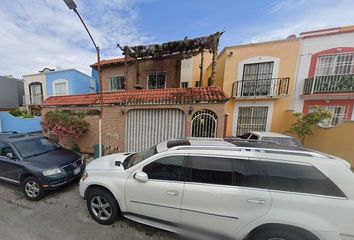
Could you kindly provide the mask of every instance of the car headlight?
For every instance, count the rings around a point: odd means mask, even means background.
[[[43,175],[45,176],[49,176],[58,174],[62,172],[59,168],[52,168],[54,169],[50,169],[43,171]]]

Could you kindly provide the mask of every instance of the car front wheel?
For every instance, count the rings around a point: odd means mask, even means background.
[[[98,188],[96,188],[91,190],[88,194],[87,199],[87,207],[90,214],[94,220],[101,224],[105,225],[109,225],[113,223],[116,219],[120,212],[119,207],[116,200],[112,194],[106,190]]]
[[[45,193],[45,192],[40,183],[36,178],[32,177],[28,177],[23,181],[22,185],[23,191],[25,196],[28,200],[37,201],[44,197]]]

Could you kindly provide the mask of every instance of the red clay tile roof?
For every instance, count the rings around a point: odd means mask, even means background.
[[[103,100],[104,104],[134,105],[157,104],[177,104],[200,103],[226,102],[228,98],[222,90],[216,87],[201,87],[197,88],[170,88],[154,90],[129,90],[117,92],[103,92]],[[43,107],[50,106],[59,106],[82,105],[100,105],[100,94],[84,94],[82,95],[56,96],[50,97],[44,101],[42,105]]]
[[[101,65],[101,66],[105,66],[119,64],[123,64],[125,62],[125,58],[123,57],[119,57],[121,58],[105,59],[104,59],[100,61]],[[95,63],[90,65],[90,67],[95,68],[97,67],[97,62]],[[131,58],[127,58],[128,62],[130,62],[134,60]]]

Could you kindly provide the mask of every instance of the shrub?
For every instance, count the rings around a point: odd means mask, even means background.
[[[321,108],[317,106],[312,108],[311,112],[307,114],[297,113],[293,113],[293,115],[296,119],[296,122],[292,124],[289,130],[287,131],[298,137],[302,143],[304,143],[305,137],[312,134],[312,129],[314,125],[319,123],[331,117],[331,113],[322,108]]]
[[[13,109],[15,110],[10,110],[9,113],[13,116],[17,117],[30,118],[34,118],[34,116],[28,113],[26,112],[28,111],[22,111],[18,109]]]
[[[84,120],[84,114],[80,113],[74,113],[62,111],[51,111],[46,113],[41,123],[43,128],[47,132],[52,131],[62,137],[65,136],[76,137],[84,135],[87,133],[89,124]]]

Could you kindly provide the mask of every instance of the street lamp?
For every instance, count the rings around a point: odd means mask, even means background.
[[[74,1],[75,0],[63,0],[70,10],[74,10],[74,11],[78,16],[80,20],[85,28],[96,50],[97,56],[97,67],[98,75],[100,86],[100,106],[99,125],[99,157],[102,157],[102,124],[103,104],[103,100],[102,83],[101,74],[100,55],[100,49],[96,44],[90,32],[87,27],[82,18],[77,10],[77,6]]]

